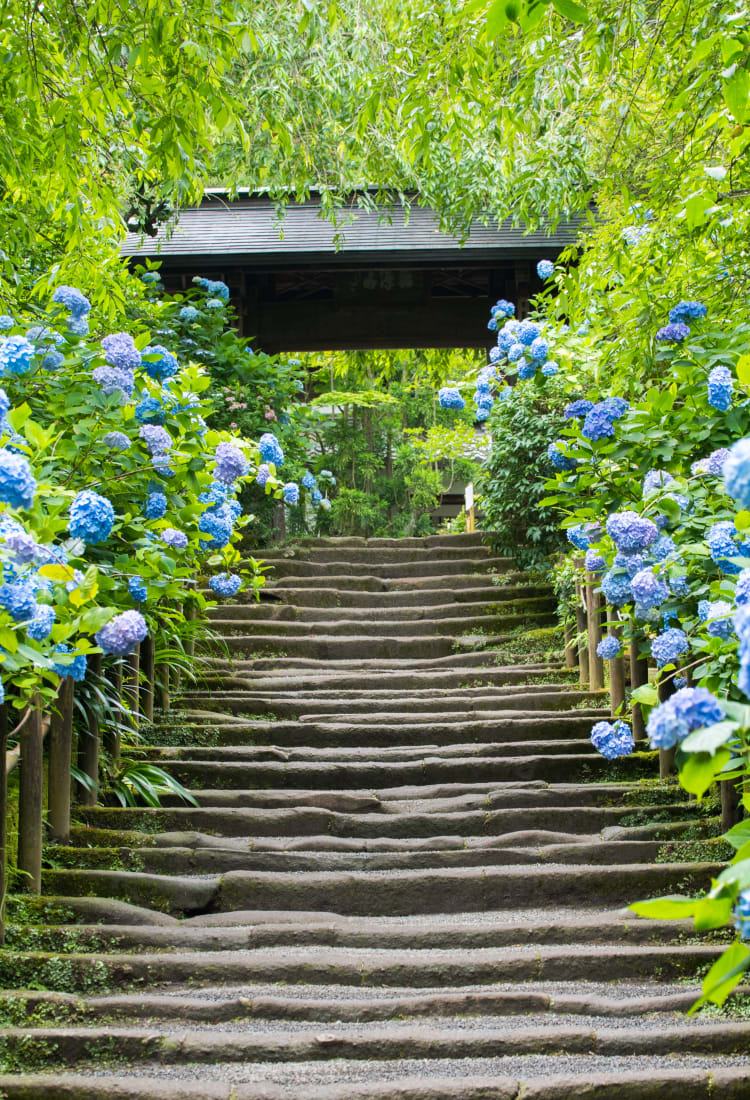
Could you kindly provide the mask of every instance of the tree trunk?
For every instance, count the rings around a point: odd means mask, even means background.
[[[31,704],[34,708],[20,733],[21,767],[19,798],[18,870],[20,874],[19,889],[39,895],[41,891],[42,836],[43,826],[43,742],[41,697],[35,696]]]
[[[58,692],[57,713],[53,713],[50,724],[48,762],[48,826],[51,837],[60,843],[69,844],[70,833],[71,773],[73,726],[74,684],[72,676],[66,676],[62,681]]]
[[[85,727],[79,732],[78,743],[77,762],[79,770],[91,780],[91,787],[78,782],[76,790],[78,804],[86,806],[96,805],[98,794],[100,736],[100,716],[96,706],[90,705],[86,708]],[[96,654],[88,660],[92,678],[100,677],[102,664],[101,655]]]

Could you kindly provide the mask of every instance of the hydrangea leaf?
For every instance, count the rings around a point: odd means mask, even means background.
[[[640,916],[653,919],[672,920],[694,916],[701,899],[684,897],[679,895],[669,895],[663,897],[634,903],[629,906],[630,910]]]
[[[746,819],[732,827],[727,833],[723,834],[722,838],[736,849],[741,849],[746,843],[750,843],[750,820]]]
[[[729,749],[721,749],[713,754],[706,752],[693,753],[688,755],[679,772],[679,780],[682,787],[699,798],[706,792],[713,782],[716,776],[731,757]]]
[[[750,965],[750,949],[738,940],[727,949],[713,965],[706,976],[702,985],[703,994],[688,1011],[691,1015],[708,1002],[721,1006],[739,981]]]
[[[726,720],[694,731],[683,741],[680,747],[683,752],[690,753],[715,753],[719,747],[729,741],[739,728],[737,722]]]

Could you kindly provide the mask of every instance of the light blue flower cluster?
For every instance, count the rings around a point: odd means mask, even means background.
[[[607,568],[607,563],[604,557],[597,551],[593,549],[587,549],[585,556],[585,567],[586,571],[595,574],[601,573]]]
[[[746,509],[750,508],[750,438],[743,438],[736,442],[729,450],[726,458],[722,466],[722,470],[726,491],[737,501],[741,508]]]
[[[441,407],[447,409],[462,410],[465,406],[465,401],[456,387],[445,386],[439,389],[438,394],[438,400]]]
[[[161,533],[161,539],[166,545],[174,549],[185,549],[189,541],[187,535],[183,532],[172,527],[164,529]]]
[[[621,652],[621,644],[618,638],[613,635],[607,635],[598,643],[596,651],[599,657],[610,660],[617,658]]]
[[[40,642],[45,641],[49,636],[56,619],[56,613],[53,606],[46,604],[37,604],[35,614],[29,623],[26,629],[27,636],[31,639]]]
[[[210,297],[219,299],[224,303],[228,302],[230,294],[228,286],[224,282],[219,280],[213,281],[206,278],[202,278],[196,277],[194,280],[206,293]]]
[[[681,343],[685,341],[690,334],[690,330],[689,326],[681,322],[668,324],[660,328],[656,333],[655,339],[660,342],[669,343]]]
[[[121,370],[133,372],[141,365],[141,352],[136,348],[131,335],[124,333],[116,333],[104,337],[101,342],[107,363],[113,367]]]
[[[143,440],[146,445],[147,449],[152,456],[166,456],[171,449],[173,442],[172,438],[167,430],[161,426],[150,424],[143,424],[139,430],[139,437]]]
[[[579,550],[587,550],[591,542],[597,537],[600,532],[599,524],[579,524],[567,528],[566,533],[568,541]]]
[[[19,622],[33,619],[37,612],[36,589],[27,579],[3,583],[0,587],[0,604],[10,615],[13,620]]]
[[[138,575],[134,575],[128,578],[128,589],[131,596],[136,602],[143,602],[147,600],[148,596],[147,586],[143,579]]]
[[[614,759],[629,755],[634,751],[635,743],[630,728],[623,720],[617,720],[613,724],[603,721],[596,723],[592,729],[590,740],[595,749],[606,759]]]
[[[710,636],[727,640],[733,632],[732,606],[729,602],[722,600],[713,601],[701,600],[698,606],[698,612],[700,621],[707,624],[707,631]]]
[[[131,442],[128,436],[124,433],[120,431],[111,431],[105,435],[102,439],[103,444],[112,450],[119,451],[128,451],[131,445]]]
[[[586,399],[578,399],[567,405],[564,411],[565,418],[580,418],[585,417],[590,410],[594,408],[594,403]]]
[[[545,281],[553,275],[554,271],[554,264],[551,260],[543,259],[537,263],[537,273],[540,279]]]
[[[163,425],[166,420],[166,410],[162,402],[157,398],[151,397],[147,397],[137,404],[135,410],[135,417],[138,422],[142,424],[146,424]]]
[[[28,372],[31,368],[35,352],[35,346],[24,337],[19,335],[13,335],[0,341],[0,374],[6,373],[20,375]]]
[[[258,467],[255,480],[258,485],[264,488],[270,476],[270,467],[265,463],[261,463]]]
[[[620,607],[633,601],[633,596],[630,577],[624,569],[612,568],[602,577],[601,589],[606,601],[614,607]]]
[[[283,497],[286,504],[295,505],[299,503],[299,486],[294,482],[288,482],[283,487]]]
[[[94,369],[92,373],[92,378],[102,389],[106,396],[110,396],[119,392],[122,401],[132,397],[135,386],[135,380],[132,372],[109,366],[101,366]]]
[[[306,471],[301,480],[301,484],[305,489],[312,490],[316,487],[317,482],[315,477],[310,471]]]
[[[217,480],[228,485],[247,474],[249,467],[249,463],[242,451],[232,444],[224,442],[217,445],[215,452],[215,466],[214,475]]]
[[[652,749],[669,749],[680,743],[694,730],[717,723],[724,719],[724,713],[717,698],[706,689],[685,687],[678,690],[664,702],[653,709],[647,722],[647,733]]]
[[[559,364],[554,360],[548,360],[543,365],[541,369],[542,375],[546,377],[552,377],[559,372]]]
[[[690,320],[699,320],[705,317],[707,313],[707,309],[705,305],[696,301],[687,301],[683,300],[669,311],[668,318],[671,323],[686,322]]]
[[[733,912],[734,918],[734,927],[739,933],[740,938],[744,940],[750,939],[750,889],[745,889],[740,892]]]
[[[735,603],[740,606],[750,603],[750,569],[743,569],[737,577],[735,592]]]
[[[738,545],[736,541],[737,532],[734,523],[730,521],[720,521],[712,525],[707,535],[707,542],[712,560],[726,573],[730,575],[738,575],[741,567],[729,559],[741,556],[750,556],[750,541],[744,541]]]
[[[549,443],[547,451],[547,456],[553,468],[560,471],[571,471],[575,469],[577,465],[576,460],[569,457],[559,450],[560,446],[566,446],[562,441]]]
[[[627,510],[617,513],[613,513],[607,518],[606,529],[613,541],[617,550],[622,554],[628,555],[640,552],[657,540],[659,532],[655,523],[633,511]]]
[[[260,438],[258,445],[260,455],[264,463],[273,463],[276,467],[280,467],[284,461],[284,452],[276,436],[272,433],[264,433]]]
[[[166,495],[159,491],[152,491],[148,493],[144,510],[145,517],[150,520],[157,520],[163,518],[166,513],[168,503]]]
[[[36,483],[29,464],[26,458],[3,447],[0,451],[0,500],[14,508],[27,508],[31,507],[36,489]]]
[[[108,539],[114,526],[115,512],[112,503],[106,498],[90,490],[83,490],[76,495],[70,507],[68,528],[72,538],[79,538],[90,545],[104,542]]]
[[[615,431],[614,424],[629,410],[629,403],[622,398],[612,397],[597,403],[586,413],[581,431],[584,436],[593,442],[613,436]]]
[[[139,611],[129,610],[117,615],[100,629],[95,635],[95,640],[105,654],[110,654],[116,656],[125,656],[132,652],[139,643],[145,640],[148,635],[148,628],[145,620]]]
[[[60,662],[54,662],[53,667],[62,680],[69,677],[75,682],[81,682],[85,679],[87,668],[87,658],[85,654],[78,654],[73,656],[71,660],[66,663]],[[67,655],[72,654],[71,646],[61,643],[54,647],[54,654]]]
[[[726,412],[732,407],[733,377],[728,368],[724,366],[717,366],[710,372],[707,382],[707,398],[710,405],[719,411]]]
[[[647,609],[656,608],[669,598],[670,592],[667,584],[663,578],[657,575],[650,568],[645,568],[638,571],[632,578],[631,587],[635,601],[641,607]]]
[[[199,310],[191,305],[185,305],[180,309],[179,314],[180,319],[188,323],[196,320],[199,316]]]
[[[164,381],[175,376],[179,370],[179,365],[175,356],[166,348],[159,344],[146,347],[143,352],[143,360],[142,364],[147,374],[156,381]]]
[[[533,343],[541,334],[541,329],[538,324],[527,319],[520,322],[516,331],[516,336],[519,343],[525,347],[530,347]]]
[[[690,648],[688,638],[684,631],[676,627],[669,627],[653,639],[651,646],[651,653],[659,668],[678,663],[680,656],[688,652]]]
[[[209,587],[218,595],[225,598],[235,596],[241,588],[242,582],[240,575],[225,573],[212,576],[209,580]]]
[[[52,302],[60,305],[68,311],[74,319],[80,319],[85,317],[91,310],[91,303],[81,291],[73,287],[64,285],[57,288],[52,295]]]

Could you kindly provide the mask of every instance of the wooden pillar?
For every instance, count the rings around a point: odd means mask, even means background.
[[[86,806],[96,805],[98,793],[100,737],[100,714],[95,705],[89,705],[86,709],[85,722],[79,732],[77,751],[77,764],[79,769],[91,782],[87,785],[77,782],[76,787],[76,799],[79,804]],[[102,666],[102,656],[98,654],[89,657],[89,676],[93,682],[100,678]]]
[[[579,680],[582,687],[587,686],[589,681],[589,665],[587,647],[585,639],[587,630],[587,617],[584,605],[584,595],[582,586],[579,580],[576,580],[576,624],[579,641],[578,650]]]
[[[4,944],[5,930],[5,915],[6,899],[8,891],[7,874],[7,785],[6,756],[9,727],[8,720],[8,706],[4,702],[0,707],[0,945]]]
[[[42,834],[43,828],[43,738],[41,698],[36,695],[30,704],[34,708],[20,733],[20,765],[18,853],[19,889],[36,894],[41,892]]]
[[[601,691],[604,687],[604,665],[603,658],[598,655],[597,648],[602,639],[602,616],[601,595],[596,589],[598,582],[597,578],[591,574],[587,574],[585,587],[587,612],[587,642],[589,665],[589,691]]]
[[[631,642],[629,650],[630,664],[630,675],[631,689],[634,690],[648,683],[648,659],[638,657],[639,644],[636,637]],[[633,736],[636,742],[644,739],[646,735],[644,718],[641,705],[637,703],[632,703],[632,718]]]
[[[128,722],[134,730],[138,728],[139,722],[139,682],[140,660],[139,644],[126,658],[123,673],[123,701],[129,712]]]
[[[180,666],[178,665],[170,669],[169,676],[170,689],[172,695],[178,695],[181,689],[182,675]],[[184,606],[181,604],[177,606],[177,613],[185,622],[185,613]],[[187,643],[184,648],[187,653]]]
[[[659,773],[660,779],[666,779],[669,775],[674,773],[675,769],[674,762],[675,758],[676,748],[672,747],[671,749],[659,749]],[[659,703],[665,702],[675,691],[673,674],[665,676],[662,674],[659,679],[658,684],[658,695]]]
[[[578,663],[577,654],[574,642],[575,632],[571,623],[564,626],[565,650],[565,668],[570,669],[576,668]]]
[[[620,654],[609,661],[610,708],[612,716],[622,712],[625,701],[625,665],[622,647]],[[622,630],[617,611],[612,608],[608,631],[609,635],[615,638],[622,646]]]
[[[154,711],[155,687],[155,649],[153,637],[149,635],[140,645],[140,671],[141,675],[140,698],[140,710],[146,720],[152,723]]]
[[[65,676],[61,681],[57,702],[56,712],[52,714],[49,735],[48,766],[48,826],[51,837],[60,843],[69,844],[70,833],[71,773],[73,726],[74,684],[72,676]]]
[[[114,723],[110,725],[105,725],[104,734],[105,743],[115,767],[119,766],[121,751],[121,736],[119,727],[122,720],[120,712],[116,711],[114,717]],[[123,669],[122,661],[118,660],[107,668],[106,675],[118,699],[122,699]]]
[[[726,832],[742,820],[742,802],[740,788],[737,781],[724,780],[719,782],[719,786],[721,798],[721,809],[722,831]]]

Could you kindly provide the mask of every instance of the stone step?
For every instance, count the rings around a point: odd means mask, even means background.
[[[525,574],[513,571],[501,575],[504,584],[492,586],[485,577],[471,575],[468,583],[459,585],[454,577],[451,584],[431,586],[427,583],[402,587],[372,579],[370,588],[363,587],[359,579],[354,583],[349,580],[345,587],[337,587],[333,584],[310,585],[309,580],[301,579],[297,588],[287,579],[275,586],[272,582],[260,592],[260,602],[273,606],[291,605],[297,608],[310,608],[317,611],[329,608],[367,609],[372,608],[419,608],[450,603],[491,603],[501,600],[549,594],[549,587],[528,583]]]
[[[209,619],[251,619],[269,621],[293,621],[308,624],[326,622],[332,617],[339,621],[363,622],[372,623],[386,617],[390,621],[419,621],[423,619],[449,619],[484,620],[489,616],[516,611],[534,610],[555,611],[556,601],[552,593],[529,587],[508,589],[493,589],[487,598],[475,601],[453,601],[434,604],[425,602],[411,606],[400,606],[385,598],[370,606],[358,607],[337,606],[327,607],[296,606],[290,602],[244,600],[237,603],[223,603],[207,610]],[[438,591],[447,599],[444,590]]]
[[[477,531],[469,533],[440,534],[421,537],[387,538],[367,538],[356,536],[327,536],[323,537],[307,536],[296,539],[294,545],[312,549],[321,547],[342,548],[368,548],[372,549],[391,548],[428,549],[443,547],[484,547],[488,540],[483,532]]]
[[[388,580],[407,581],[413,578],[418,580],[439,578],[446,581],[455,576],[473,577],[476,584],[477,573],[486,577],[492,573],[504,573],[512,571],[514,562],[511,558],[491,556],[481,553],[476,556],[464,556],[446,560],[421,559],[392,562],[347,559],[343,560],[309,561],[297,558],[268,556],[263,558],[273,567],[273,579],[307,578],[325,581],[330,578],[345,577],[349,579],[367,578],[375,580]]]
[[[454,638],[465,635],[480,636],[484,634],[504,635],[513,630],[522,627],[554,626],[556,621],[554,611],[550,609],[530,609],[517,612],[509,611],[501,615],[488,615],[481,619],[470,617],[430,619],[424,618],[403,621],[373,615],[372,619],[341,619],[331,616],[317,624],[319,633],[327,637],[345,636],[349,637],[378,636],[385,638],[426,638],[437,636]],[[252,607],[248,607],[245,615],[224,616],[216,614],[212,616],[212,627],[222,636],[249,634],[282,637],[307,637],[310,633],[310,623],[277,618],[270,621],[254,618]],[[214,610],[223,613],[223,607]]]
[[[636,899],[675,892],[690,893],[705,889],[711,876],[721,870],[721,864],[675,863],[667,865],[634,864],[589,866],[584,864],[410,870],[400,871],[300,872],[291,873],[230,871],[222,875],[182,876],[106,870],[45,870],[42,875],[43,892],[57,895],[115,897],[131,903],[181,916],[210,911],[232,912],[239,909],[320,909],[349,915],[376,916],[505,909],[536,904],[543,897],[546,904],[625,905]],[[236,836],[241,823],[226,830]]]
[[[458,649],[473,649],[491,645],[506,644],[511,640],[509,635],[495,635],[482,638],[478,645],[469,639],[463,644],[451,636],[425,636],[335,635],[326,635],[320,632],[295,638],[284,634],[270,634],[222,633],[217,631],[231,654],[250,654],[261,657],[278,656],[295,656],[333,663],[342,658],[375,658],[397,660],[402,657],[436,658],[449,656]]]
[[[442,589],[441,603],[445,601],[445,590],[451,590],[453,600],[461,598],[456,594],[461,590],[472,590],[475,597],[477,588],[487,588],[491,582],[485,563],[450,563],[456,567],[453,571],[423,573],[419,566],[387,567],[403,571],[413,567],[414,574],[405,576],[387,576],[370,572],[354,575],[347,572],[295,572],[283,570],[283,574],[268,580],[266,588],[267,598],[278,596],[283,599],[287,590],[294,590],[295,596],[293,602],[298,603],[298,589],[340,590],[346,588],[353,592],[363,591],[371,593],[400,592],[418,593],[424,590],[437,592]],[[524,580],[524,575],[508,567],[505,573],[494,572],[511,584]],[[493,590],[496,594],[502,586],[498,585]]]
[[[286,548],[264,552],[263,560],[274,564],[280,560],[298,560],[314,563],[326,563],[333,562],[387,564],[441,561],[490,558],[495,557],[490,547],[481,543],[465,544],[458,545],[412,546],[395,545],[388,547],[345,547],[338,545],[316,546],[293,545]]]
[[[202,680],[218,686],[223,669],[233,668],[238,675],[253,675],[252,685],[261,691],[289,693],[289,673],[294,670],[294,685],[303,691],[327,689],[336,690],[382,688],[400,689],[437,687],[448,688],[453,686],[461,688],[512,684],[529,686],[537,680],[559,685],[565,673],[559,664],[542,662],[499,666],[496,662],[496,653],[455,655],[438,661],[401,661],[394,667],[394,661],[339,660],[333,667],[330,661],[280,657],[249,660],[239,657],[230,664],[225,660],[208,663]],[[570,672],[571,682],[578,679],[577,674]]]

